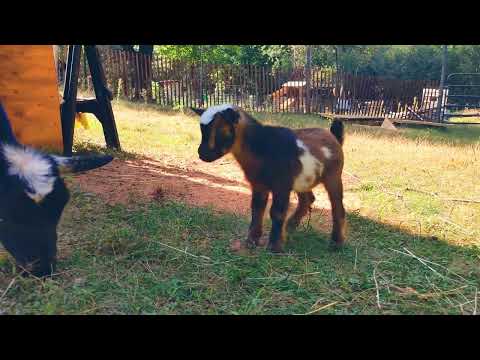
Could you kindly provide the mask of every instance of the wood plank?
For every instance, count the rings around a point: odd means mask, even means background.
[[[400,119],[389,119],[392,123],[396,124],[415,125],[430,127],[435,127],[444,128],[452,126],[452,124],[439,123],[435,122],[423,121],[410,120]]]
[[[0,73],[0,99],[11,120],[14,132],[20,142],[35,147],[45,147],[62,151],[63,143],[60,116],[60,103],[53,49],[52,45],[0,45],[0,65],[2,69]]]

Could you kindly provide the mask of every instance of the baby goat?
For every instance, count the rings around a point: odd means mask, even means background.
[[[0,103],[0,241],[15,259],[19,266],[36,276],[41,277],[52,274],[56,268],[57,236],[57,226],[65,206],[69,199],[69,193],[60,174],[80,172],[100,167],[110,162],[114,158],[110,156],[88,157],[63,157],[47,155],[18,143],[14,135],[9,121],[3,108]]]
[[[332,206],[333,226],[331,238],[335,246],[342,246],[345,241],[345,212],[343,204],[343,196],[342,173],[344,160],[342,147],[344,135],[344,129],[342,121],[333,121],[330,131],[319,128],[292,130],[283,127],[265,126],[261,124],[240,108],[230,105],[213,106],[206,110],[200,109],[192,109],[200,118],[202,138],[198,151],[201,160],[211,162],[231,152],[242,168],[252,188],[251,210],[252,216],[246,245],[250,247],[261,244],[263,218],[270,191],[273,201],[270,213],[272,224],[268,247],[272,252],[282,252],[285,239],[285,227],[292,230],[298,226],[301,220],[308,212],[315,199],[312,189],[320,183],[324,184]],[[286,217],[289,204],[289,197],[292,190],[298,194],[299,203],[295,212],[286,224]]]

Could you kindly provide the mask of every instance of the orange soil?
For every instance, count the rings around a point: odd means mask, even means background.
[[[132,201],[155,201],[167,199],[179,200],[193,206],[206,207],[211,206],[214,210],[248,216],[250,211],[250,189],[240,168],[233,158],[229,156],[212,163],[205,163],[196,159],[190,160],[180,159],[167,156],[161,160],[146,158],[130,160],[116,160],[104,167],[93,171],[75,176],[74,181],[84,191],[96,194],[110,204],[127,204]],[[322,186],[318,186],[314,191],[316,198],[313,209],[320,210],[326,217],[326,221],[330,222],[330,205],[325,191]],[[358,200],[354,194],[345,192],[345,205],[347,209],[358,209]],[[355,180],[344,174],[344,185],[348,190],[348,184]],[[292,204],[296,202],[296,196],[292,193]]]

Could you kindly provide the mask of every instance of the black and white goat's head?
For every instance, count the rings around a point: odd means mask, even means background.
[[[56,269],[57,235],[57,226],[65,206],[69,199],[69,193],[61,176],[63,174],[89,170],[105,165],[113,159],[109,156],[89,157],[60,157],[46,154],[18,143],[14,135],[6,113],[0,103],[0,241],[8,252],[14,257],[19,267],[23,269],[25,274],[31,273],[35,276],[41,277],[51,275]]]

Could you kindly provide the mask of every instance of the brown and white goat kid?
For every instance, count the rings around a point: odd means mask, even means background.
[[[334,245],[341,246],[345,241],[345,212],[343,204],[343,196],[342,173],[344,160],[342,147],[344,135],[343,122],[333,121],[330,131],[319,128],[292,130],[284,127],[264,126],[240,108],[232,105],[220,105],[206,109],[192,109],[200,118],[202,138],[198,151],[201,160],[211,162],[231,152],[240,165],[252,189],[251,212],[251,221],[246,246],[251,247],[261,244],[263,218],[270,191],[272,195],[272,206],[270,212],[272,224],[268,247],[272,252],[282,252],[285,239],[285,228],[292,230],[296,228],[307,213],[315,199],[312,189],[322,182],[328,193],[332,208],[333,226],[331,237]],[[296,191],[299,200],[297,209],[286,224],[286,219],[291,191]]]

